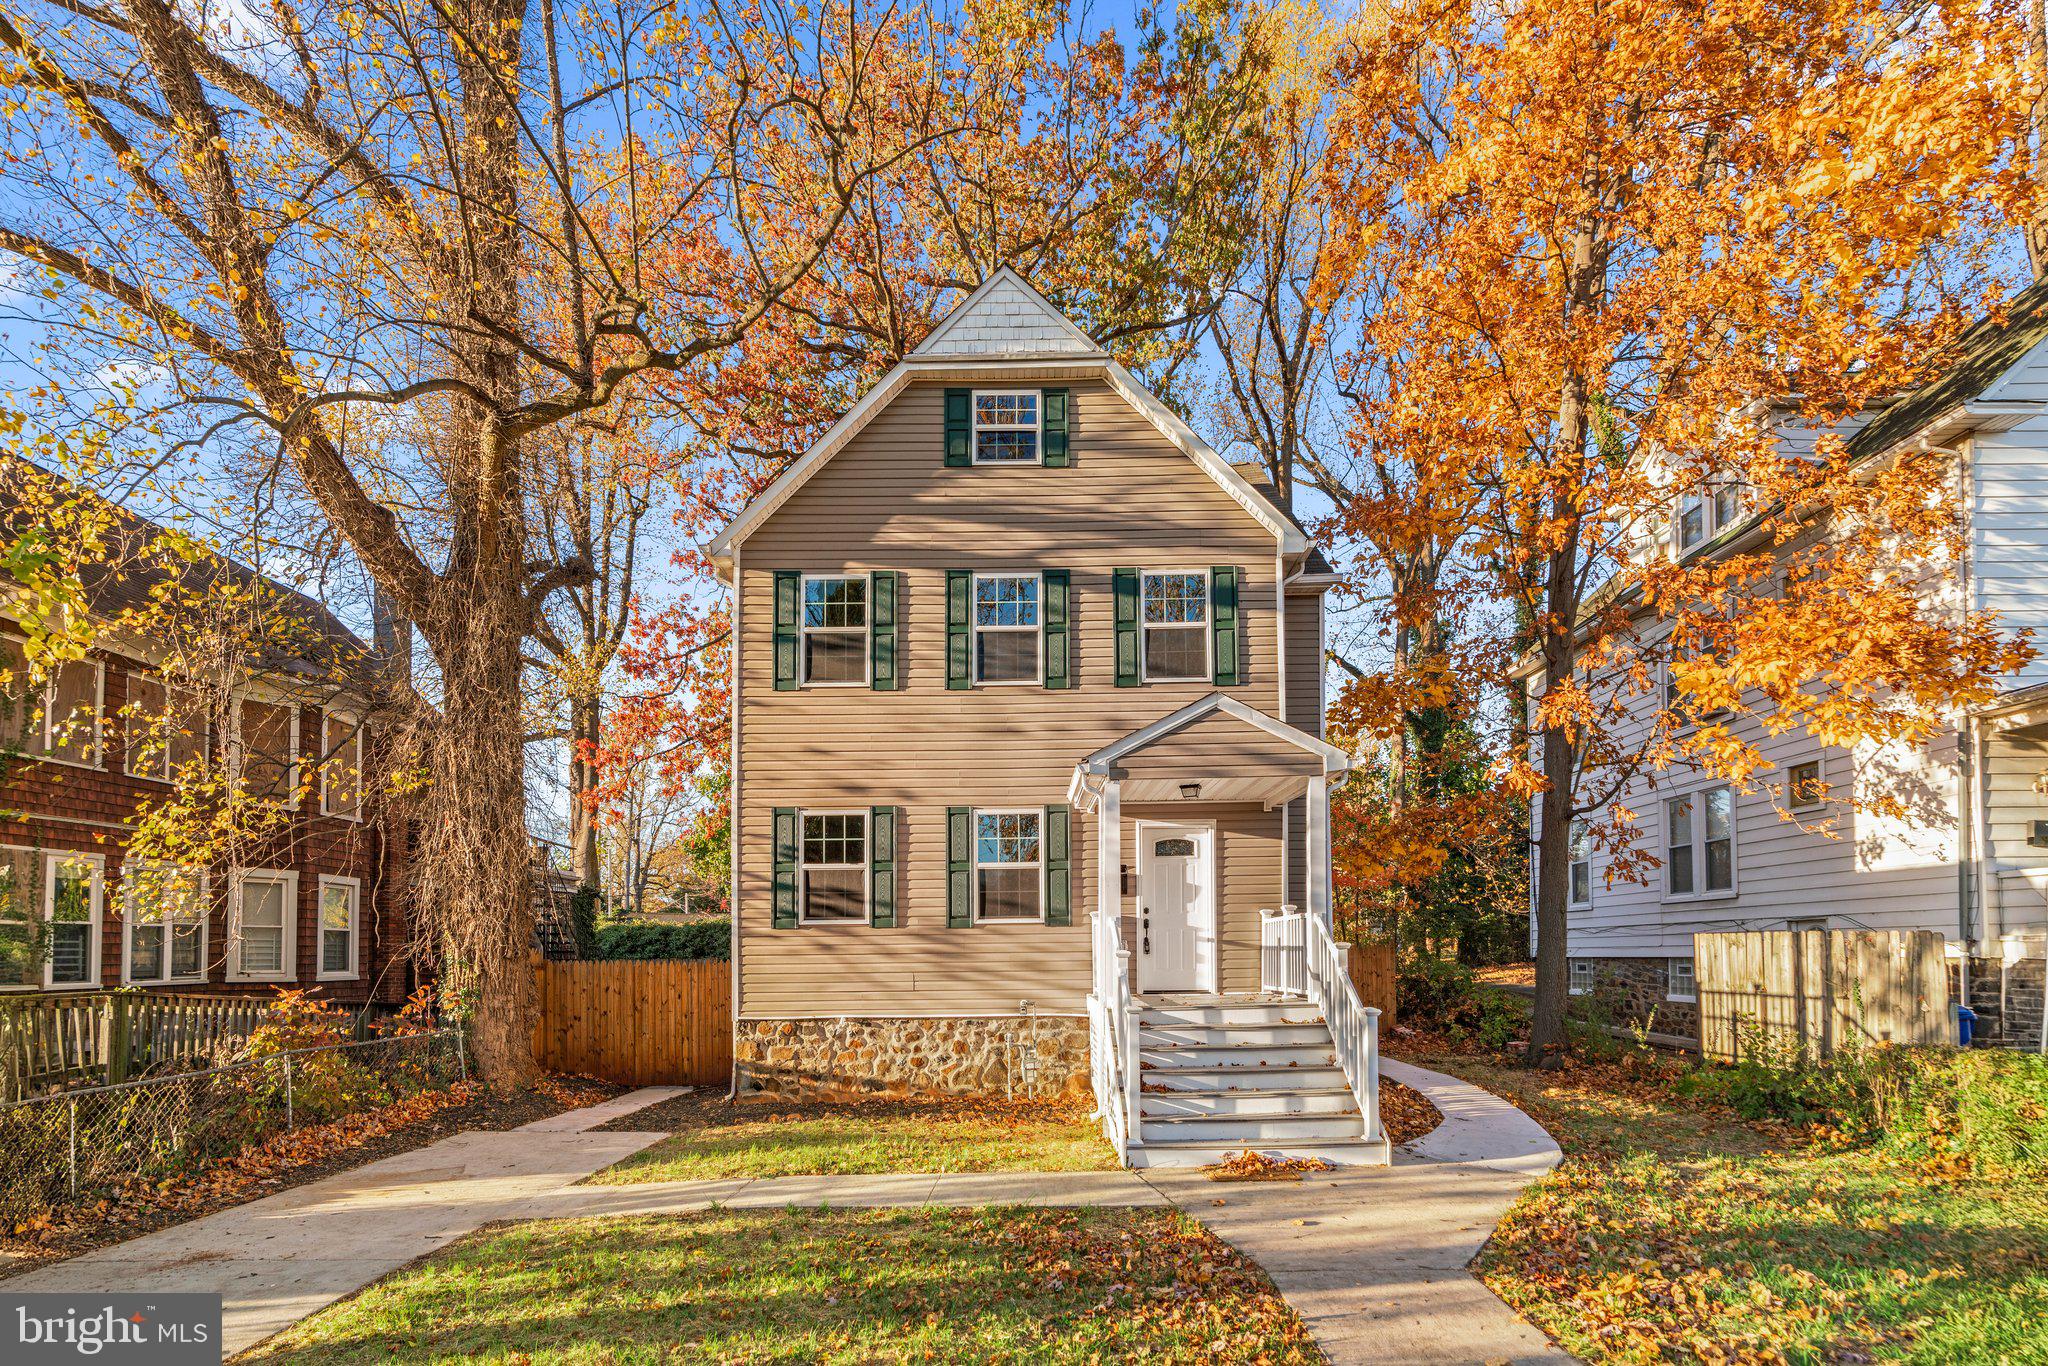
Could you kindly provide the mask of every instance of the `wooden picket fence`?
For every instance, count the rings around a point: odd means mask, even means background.
[[[1364,941],[1351,944],[1348,969],[1363,1005],[1381,1010],[1379,1027],[1385,1031],[1395,1023],[1397,999],[1396,985],[1397,967],[1396,945],[1385,941]]]
[[[731,964],[724,961],[547,961],[535,958],[541,1014],[535,1033],[535,1050],[542,1067],[630,1085],[676,1084],[723,1085],[729,1081],[732,1062]]]
[[[14,1101],[75,1084],[111,1084],[170,1066],[203,1061],[247,1038],[259,1025],[270,1003],[265,999],[197,994],[106,992],[0,999],[0,1102]]]
[[[1933,931],[1894,932],[1813,930],[1698,934],[1693,940],[1702,1051],[1706,1057],[1732,1061],[1753,1038],[1767,1037],[1781,1050],[1825,1059],[1842,1047],[1881,1043],[1928,1044],[1954,1042],[1947,966],[1942,935]]]

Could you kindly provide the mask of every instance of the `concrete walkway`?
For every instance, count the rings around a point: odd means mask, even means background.
[[[1465,1268],[1522,1187],[1559,1160],[1549,1136],[1512,1105],[1459,1080],[1388,1060],[1384,1074],[1427,1094],[1446,1118],[1438,1130],[1397,1153],[1393,1167],[1317,1174],[1299,1183],[1216,1183],[1194,1171],[828,1176],[580,1187],[580,1179],[661,1139],[658,1133],[596,1132],[594,1127],[675,1094],[674,1088],[650,1088],[507,1132],[469,1133],[16,1278],[7,1290],[192,1290],[224,1293],[224,1345],[233,1354],[489,1221],[622,1216],[733,1208],[1033,1205],[1179,1207],[1261,1264],[1333,1363],[1562,1363],[1571,1361],[1482,1286]]]
[[[472,1131],[0,1282],[7,1292],[218,1292],[224,1296],[223,1347],[228,1355],[239,1352],[402,1266],[492,1221],[511,1218],[526,1201],[567,1186],[660,1140],[661,1133],[592,1132],[595,1126],[684,1092],[682,1087],[648,1088],[508,1131]]]

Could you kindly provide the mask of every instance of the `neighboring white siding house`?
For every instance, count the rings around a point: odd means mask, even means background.
[[[1691,936],[1699,932],[1806,927],[1935,930],[1949,939],[1959,978],[1988,1035],[2016,1047],[2043,1047],[2043,956],[2048,944],[2048,653],[2002,683],[2000,696],[1920,746],[1846,749],[1821,745],[1802,730],[1767,739],[1748,717],[1734,727],[1774,764],[1748,792],[1697,773],[1669,770],[1639,777],[1620,799],[1637,821],[1636,841],[1662,861],[1645,883],[1607,880],[1609,857],[1590,847],[1575,874],[1568,947],[1575,989],[1602,977],[1622,984],[1635,1014],[1658,1004],[1661,1030],[1691,1032]],[[1852,455],[1876,460],[1905,448],[1951,453],[1969,533],[1963,561],[1934,567],[1927,590],[1941,600],[1996,612],[2005,629],[2029,631],[2037,649],[2048,651],[2048,287],[2037,285],[2015,297],[2003,322],[1982,322],[1965,340],[1962,360],[1939,379],[1877,412],[1848,439]],[[1864,799],[1883,793],[1906,804],[1900,817],[1792,803],[1786,788],[1815,763],[1821,783]],[[1663,704],[1659,694],[1631,700],[1633,718],[1646,725]],[[1789,446],[1810,446],[1815,434],[1794,427],[1783,434]],[[1673,828],[1691,834],[1680,853],[1670,848]],[[1815,818],[1831,814],[1835,830],[1815,828]]]

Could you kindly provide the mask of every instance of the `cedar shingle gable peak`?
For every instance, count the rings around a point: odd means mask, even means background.
[[[2008,431],[2028,419],[2048,414],[2048,403],[1998,397],[2002,380],[2048,341],[2048,279],[2042,279],[2013,295],[1999,315],[1987,315],[1967,329],[1957,341],[1958,359],[1918,389],[1865,406],[1876,415],[1843,443],[1852,463],[1876,472],[1883,460],[1918,451],[1943,451],[1972,434]],[[1756,550],[1763,542],[1766,523],[1784,510],[1776,503],[1740,520],[1678,557],[1684,565],[1734,552]],[[1641,593],[1635,585],[1623,589],[1611,578],[1582,604],[1581,622],[1612,606],[1633,602]],[[1796,412],[1796,399],[1758,400],[1743,412],[1748,417]],[[1510,676],[1527,679],[1541,673],[1541,656],[1532,650],[1518,662]]]
[[[1305,533],[1192,428],[1011,269],[1004,267],[946,316],[923,343],[884,375],[851,409],[702,547],[722,579],[730,581],[734,554],[745,539],[855,437],[913,380],[940,380],[1000,384],[1103,380],[1275,537],[1282,557],[1300,558],[1313,548]],[[1002,349],[994,321],[1003,318],[1018,330],[1029,329],[1035,347],[1063,337],[1071,349],[1016,352]],[[980,350],[929,350],[935,341],[950,349],[966,346],[985,330],[991,333]]]

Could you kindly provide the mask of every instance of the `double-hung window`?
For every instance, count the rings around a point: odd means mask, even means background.
[[[230,952],[229,977],[233,980],[292,980],[295,976],[297,874],[287,870],[256,869],[236,872],[230,902]]]
[[[798,879],[797,894],[800,923],[865,922],[868,918],[868,811],[825,812],[800,812]]]
[[[361,721],[330,709],[323,714],[323,741],[321,771],[321,809],[323,814],[353,820],[361,816],[364,731]]]
[[[358,975],[357,961],[360,911],[360,882],[355,878],[323,875],[319,880],[319,956],[318,977],[324,980],[353,978]]]
[[[208,721],[200,694],[195,690],[168,685],[160,678],[132,673],[128,678],[128,703],[126,709],[124,768],[129,775],[170,782],[199,768],[207,755]]]
[[[54,853],[44,856],[43,911],[47,938],[45,984],[53,988],[93,986],[98,980],[100,923],[102,907],[102,860],[96,855]]]
[[[1039,683],[1041,674],[1042,578],[1037,574],[975,575],[973,587],[974,675],[976,683]]]
[[[1742,499],[1740,486],[1729,482],[1717,482],[1707,490],[1681,495],[1677,516],[1677,539],[1680,552],[1685,553],[1710,540],[1734,524],[1741,517]]]
[[[244,794],[293,806],[297,805],[299,784],[297,707],[290,702],[275,702],[244,696],[237,704],[235,759],[238,779]]]
[[[129,983],[144,984],[204,980],[208,902],[206,875],[199,869],[131,860],[124,864],[121,881],[123,918],[126,926],[126,976]]]
[[[864,575],[847,576],[805,576],[802,580],[801,619],[801,681],[807,685],[866,685],[869,680],[869,643],[868,578]]]
[[[1209,660],[1209,577],[1206,571],[1147,572],[1141,575],[1141,609],[1143,678],[1149,682],[1184,681],[1207,681],[1211,675]]]
[[[24,752],[91,768],[99,766],[104,673],[99,663],[87,659],[58,662],[39,688],[30,688],[27,658],[22,642],[12,637],[0,638],[0,673],[5,673],[4,696],[0,696],[0,743],[17,743]]]
[[[978,810],[974,811],[974,909],[977,922],[1038,921],[1044,920],[1044,864],[1041,831],[1043,812],[1036,810],[1012,811]]]
[[[1666,895],[1673,898],[1731,893],[1735,883],[1734,828],[1735,821],[1732,789],[1721,786],[1669,798],[1665,802],[1666,844]]]
[[[1040,392],[1032,391],[976,391],[973,396],[973,463],[978,464],[1036,464],[1040,462]]]
[[[1572,820],[1569,832],[1569,881],[1570,905],[1574,907],[1589,907],[1592,901],[1591,852],[1590,828],[1585,820]]]

